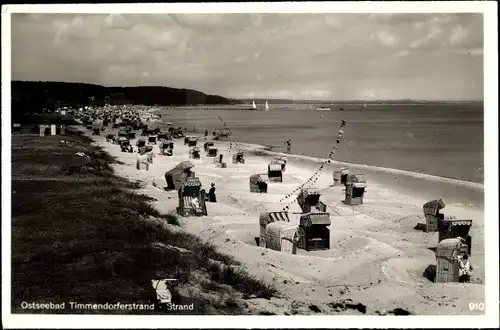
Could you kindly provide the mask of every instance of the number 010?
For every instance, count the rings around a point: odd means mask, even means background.
[[[469,306],[469,310],[473,311],[476,310],[483,311],[485,308],[485,304],[483,303],[470,303]]]

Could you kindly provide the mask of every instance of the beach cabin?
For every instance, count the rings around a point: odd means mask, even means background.
[[[274,162],[269,163],[268,166],[268,173],[269,181],[274,182],[283,182],[282,167],[282,165],[273,161]]]
[[[214,147],[214,142],[205,142],[204,145],[204,151],[207,152],[209,147]]]
[[[233,153],[232,160],[233,164],[241,163],[243,164],[245,163],[244,154],[243,152],[238,152],[234,154]]]
[[[180,189],[178,190],[179,204],[177,208],[177,213],[182,216],[200,216],[207,215],[207,210],[205,198],[205,191],[201,189],[202,185],[198,177],[188,177],[182,184]]]
[[[269,249],[286,253],[295,254],[297,253],[297,245],[300,238],[304,233],[302,228],[297,225],[291,224],[288,222],[279,221],[270,223],[265,227],[265,247]]]
[[[365,192],[366,186],[366,179],[364,174],[349,174],[346,176],[345,191],[345,198],[344,203],[347,205],[358,205],[363,204],[363,197]]]
[[[438,223],[438,232],[439,230],[438,243],[444,240],[452,238],[456,238],[460,237],[464,240],[468,247],[468,254],[471,255],[471,248],[472,244],[471,241],[472,239],[469,233],[473,220],[459,220],[454,217],[446,217]]]
[[[249,177],[250,187],[250,192],[261,193],[267,193],[267,190],[268,186],[260,174],[254,174]]]
[[[330,247],[330,231],[328,227],[331,225],[330,214],[325,212],[323,213],[306,213],[301,215],[300,220],[300,226],[303,230],[303,234],[298,243],[298,247],[307,251],[329,249]]]
[[[459,282],[459,260],[457,257],[462,255],[467,252],[469,248],[462,238],[449,238],[441,241],[436,248],[436,271],[435,282],[440,283]]]
[[[210,147],[208,147],[207,152],[207,157],[217,157],[218,153],[218,149],[216,147],[212,146]]]
[[[198,147],[194,147],[189,150],[189,158],[196,159],[200,159],[201,155],[200,152],[200,148]]]
[[[424,215],[426,219],[425,232],[434,232],[438,231],[438,223],[444,219],[444,215],[439,211],[445,207],[445,203],[440,199],[438,200],[433,200],[428,202],[423,205],[423,209]]]
[[[303,213],[320,212],[326,212],[326,204],[320,201],[321,194],[318,188],[309,187],[311,188],[305,188],[301,189],[297,197],[297,201],[302,210]]]
[[[179,190],[182,186],[186,179],[191,177],[195,177],[195,173],[191,169],[195,166],[188,161],[185,161],[180,163],[175,167],[165,173],[165,178],[167,185],[166,190]]]
[[[348,174],[350,173],[348,168],[341,168],[339,169],[334,171],[333,174],[333,180],[334,186],[343,185],[345,185],[347,177]]]
[[[289,214],[285,211],[281,211],[279,212],[264,212],[260,213],[259,220],[260,236],[258,240],[258,245],[262,247],[266,247],[266,228],[268,224],[276,222],[284,222],[288,224],[290,223]]]

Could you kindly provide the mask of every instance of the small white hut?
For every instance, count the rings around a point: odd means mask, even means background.
[[[281,221],[277,222],[270,223],[266,226],[265,231],[265,247],[270,249],[287,253],[296,254],[297,250],[297,244],[299,240],[303,235],[303,229],[296,225]]]

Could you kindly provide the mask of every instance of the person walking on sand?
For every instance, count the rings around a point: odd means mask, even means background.
[[[470,279],[473,269],[467,254],[463,254],[465,255],[461,256],[458,257],[459,261],[459,282],[463,282],[467,283],[470,282]]]
[[[215,193],[215,183],[211,183],[211,187],[209,191],[208,198],[209,198],[209,202],[216,203],[217,201]]]

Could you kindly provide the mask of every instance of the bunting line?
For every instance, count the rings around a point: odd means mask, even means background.
[[[310,186],[315,183],[319,178],[323,171],[326,165],[332,161],[344,134],[344,128],[347,121],[341,120],[340,128],[337,136],[336,143],[333,147],[327,158],[320,167],[310,178],[296,188],[290,193],[281,199],[280,199],[279,203],[283,203],[290,198],[296,196],[297,192],[305,187]],[[293,199],[283,207],[282,211],[288,211],[290,207],[297,199]]]
[[[219,119],[222,123],[224,128],[228,131],[229,131],[230,135],[230,141],[229,152],[231,152],[233,142],[236,148],[237,148],[238,152],[241,152],[242,150],[239,145],[237,141],[238,140],[233,140],[232,137],[233,135],[231,130],[227,125],[225,121],[223,120],[219,114],[217,114],[217,115]]]

